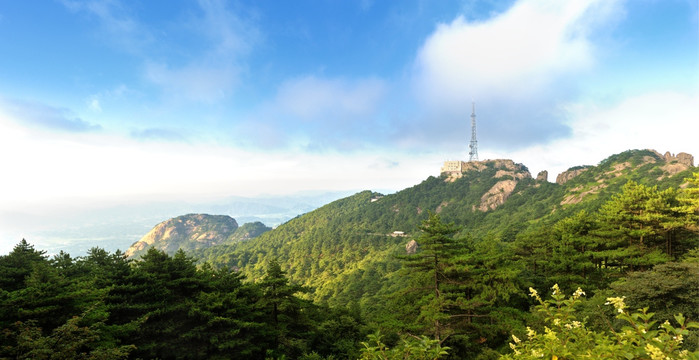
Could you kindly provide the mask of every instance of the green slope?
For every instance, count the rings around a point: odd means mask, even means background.
[[[506,160],[480,162],[480,169],[467,171],[459,176],[430,177],[419,184],[396,193],[384,196],[367,191],[339,200],[296,218],[254,239],[238,243],[215,246],[195,252],[193,256],[217,266],[239,267],[253,280],[261,278],[268,262],[275,257],[288,272],[290,279],[315,289],[310,296],[319,301],[326,301],[332,305],[344,305],[358,301],[366,305],[388,288],[400,286],[399,263],[395,256],[405,253],[405,245],[416,233],[417,226],[432,212],[438,212],[444,220],[462,226],[462,235],[469,235],[477,241],[492,239],[511,241],[519,233],[536,224],[556,221],[584,209],[595,210],[630,180],[662,188],[680,185],[694,168],[667,162],[656,152],[645,150],[633,150],[612,156],[561,185],[532,179],[525,167]],[[489,191],[496,195],[510,190],[498,191],[500,184],[509,184],[516,184],[503,203],[485,211],[480,210]],[[394,236],[395,231],[404,232],[404,236]]]

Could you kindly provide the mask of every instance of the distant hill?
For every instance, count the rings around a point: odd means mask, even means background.
[[[257,221],[255,222],[245,223],[237,229],[232,235],[230,235],[226,241],[228,243],[248,240],[256,237],[268,231],[272,230],[272,228],[268,227],[261,222]]]
[[[314,289],[311,298],[331,304],[347,304],[357,301],[367,305],[386,288],[401,286],[397,269],[401,267],[394,255],[405,254],[405,246],[417,233],[417,227],[431,212],[440,213],[442,219],[462,227],[461,234],[481,241],[496,240],[510,242],[531,226],[558,220],[582,210],[595,211],[629,180],[661,188],[678,187],[695,171],[691,155],[675,156],[668,154],[664,156],[652,150],[630,150],[607,158],[595,166],[581,166],[569,169],[556,183],[533,179],[525,166],[509,160],[492,160],[468,163],[460,171],[443,173],[438,177],[430,177],[419,184],[390,195],[366,191],[338,200],[289,221],[249,241],[214,246],[193,252],[194,257],[218,266],[239,268],[253,280],[261,278],[269,261],[276,258],[288,272],[290,278]]]
[[[57,254],[62,251],[78,256],[86,255],[89,249],[96,246],[112,251],[119,250],[123,251],[152,229],[154,225],[171,218],[189,213],[227,215],[233,217],[240,224],[259,222],[271,227],[279,225],[300,214],[308,212],[337,199],[350,195],[356,191],[324,191],[318,190],[285,195],[261,195],[254,197],[229,196],[225,197],[198,201],[190,200],[129,201],[124,203],[105,204],[95,207],[83,207],[77,206],[64,209],[60,215],[42,216],[31,212],[15,211],[0,214],[0,239],[20,239],[25,237],[38,247],[47,250],[47,254]],[[12,248],[9,241],[6,245],[0,241],[0,254],[8,253]]]
[[[131,245],[125,252],[127,256],[134,258],[143,254],[151,247],[162,250],[171,255],[180,249],[187,251],[206,248],[215,245],[251,239],[272,229],[259,222],[247,223],[240,227],[234,218],[226,215],[188,214],[164,221],[157,225],[138,241]]]

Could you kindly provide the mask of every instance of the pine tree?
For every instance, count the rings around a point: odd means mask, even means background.
[[[686,179],[687,185],[679,190],[677,196],[677,203],[673,210],[676,215],[674,219],[676,222],[672,223],[673,227],[680,226],[679,234],[671,250],[679,254],[699,246],[699,236],[696,235],[699,233],[699,172],[695,172],[692,177]]]
[[[202,278],[206,283],[206,287],[198,295],[191,309],[190,313],[195,320],[193,326],[182,333],[181,337],[198,343],[199,357],[209,359],[261,359],[265,356],[264,320],[261,310],[254,308],[260,297],[259,289],[255,284],[243,283],[243,275],[225,268],[214,270],[206,263],[199,271]]]
[[[416,254],[403,257],[405,267],[422,278],[425,283],[416,284],[417,290],[422,291],[423,295],[420,301],[421,306],[419,318],[431,324],[431,331],[435,340],[440,341],[451,331],[445,328],[445,323],[449,317],[446,311],[447,299],[443,294],[444,286],[455,278],[454,269],[456,256],[465,250],[462,242],[454,239],[453,235],[460,230],[454,223],[444,223],[438,213],[430,213],[428,218],[418,228],[421,232],[417,240],[420,249]]]
[[[7,291],[13,291],[24,287],[24,280],[32,271],[34,265],[38,263],[42,263],[47,261],[46,251],[38,251],[23,238],[13,249],[8,255],[0,256],[0,289]]]
[[[309,327],[308,320],[304,314],[304,307],[311,306],[308,302],[298,298],[296,294],[309,291],[303,287],[290,282],[277,260],[273,259],[268,265],[266,275],[259,284],[263,293],[258,304],[266,314],[273,340],[272,349],[272,355],[277,356],[283,354],[287,356],[298,357],[306,350]]]
[[[669,257],[656,246],[664,231],[661,224],[664,214],[664,207],[660,193],[656,187],[649,187],[630,180],[623,188],[621,193],[614,195],[611,200],[604,204],[599,211],[599,217],[600,228],[597,234],[606,240],[606,248],[596,255],[605,259],[605,266],[627,267],[631,270],[644,269],[656,264],[668,261]]]
[[[593,217],[584,210],[572,216],[558,221],[552,228],[553,239],[551,239],[552,253],[550,257],[551,268],[548,278],[549,286],[553,283],[557,283],[565,289],[576,288],[580,286],[586,286],[589,282],[598,280],[599,276],[592,254],[598,247],[598,241],[592,234],[598,226]]]

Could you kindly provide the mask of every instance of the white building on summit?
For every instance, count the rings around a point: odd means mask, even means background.
[[[459,173],[463,172],[464,168],[464,162],[462,161],[445,161],[440,171],[440,173],[453,173],[451,172]]]

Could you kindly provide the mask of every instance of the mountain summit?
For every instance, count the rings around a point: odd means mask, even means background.
[[[138,241],[131,245],[125,254],[132,258],[140,256],[152,246],[169,254],[173,254],[180,249],[187,251],[206,248],[215,245],[250,239],[270,229],[260,222],[247,223],[239,227],[237,221],[229,216],[225,215],[189,214],[169,219],[160,223]]]

